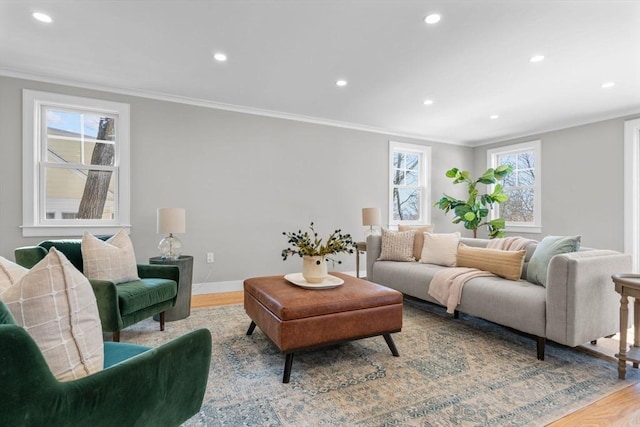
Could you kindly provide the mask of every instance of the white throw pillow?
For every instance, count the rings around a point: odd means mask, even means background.
[[[450,233],[434,233],[424,232],[424,242],[420,262],[445,266],[450,267],[456,266],[458,244],[460,240],[460,232]]]
[[[89,279],[106,280],[111,281],[115,284],[139,280],[135,255],[132,243],[126,231],[123,229],[117,233],[106,241],[101,240],[89,233],[85,231],[82,241],[81,249],[83,260],[83,273]]]
[[[414,261],[413,250],[414,238],[416,231],[414,230],[400,232],[383,229],[382,231],[381,246],[381,252],[378,260],[401,261],[407,262]]]
[[[21,279],[29,270],[4,258],[0,256],[0,294],[7,289],[13,285]]]
[[[74,267],[63,254],[52,247],[46,257],[29,270],[21,279],[2,294],[2,299],[11,312],[17,323],[24,328],[35,341],[53,374],[59,381],[67,381],[83,377],[102,370],[104,361],[102,332],[96,299],[92,288],[86,277]]]

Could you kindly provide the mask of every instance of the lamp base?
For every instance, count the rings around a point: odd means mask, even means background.
[[[182,252],[182,242],[176,237],[171,234],[163,239],[159,242],[158,248],[160,252],[160,256],[164,259],[173,260],[178,260]]]

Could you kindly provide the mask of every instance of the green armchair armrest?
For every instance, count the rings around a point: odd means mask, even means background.
[[[211,336],[208,330],[200,329],[184,335],[156,348],[147,350],[141,347],[141,353],[84,378],[61,383],[52,375],[38,347],[25,330],[18,325],[0,325],[0,425],[13,426],[106,426],[177,426],[199,411],[206,388],[211,358]],[[131,346],[131,344],[105,343],[105,352],[117,350],[119,346]]]

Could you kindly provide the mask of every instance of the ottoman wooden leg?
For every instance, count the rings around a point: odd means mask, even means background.
[[[256,323],[253,321],[252,321],[246,333],[247,336],[252,335],[253,332],[256,326]]]
[[[390,334],[384,334],[383,336],[393,356],[398,357],[399,357],[399,353],[392,338]]]
[[[294,354],[292,353],[288,353],[286,354],[285,367],[283,377],[283,383],[289,383],[292,366],[293,358]]]

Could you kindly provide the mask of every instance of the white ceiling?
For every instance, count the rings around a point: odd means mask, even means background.
[[[437,141],[474,145],[640,112],[640,1],[484,0],[415,1],[393,0],[210,0],[50,1],[6,0],[0,1],[0,74],[59,82],[211,106],[379,131]],[[35,10],[51,15],[54,23],[44,24],[30,17]],[[427,26],[422,19],[432,11],[442,15],[441,22]],[[211,56],[219,50],[229,55],[227,63],[217,63]],[[537,53],[546,56],[543,62],[529,63],[529,58]],[[334,81],[344,77],[349,84],[339,89]],[[613,80],[616,86],[602,90],[602,83]],[[435,101],[431,106],[422,105],[425,98]]]

